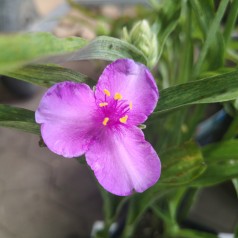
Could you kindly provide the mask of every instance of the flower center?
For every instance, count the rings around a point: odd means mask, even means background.
[[[103,92],[105,96],[104,98],[98,105],[102,113],[102,119],[101,123],[105,126],[111,125],[126,124],[128,119],[128,115],[130,111],[131,109],[132,111],[132,103],[127,100],[123,99],[123,97],[121,93],[117,92],[113,95],[112,96],[110,91],[104,88]]]

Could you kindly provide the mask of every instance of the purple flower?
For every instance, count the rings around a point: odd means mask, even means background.
[[[158,91],[153,77],[149,71],[144,65],[137,63],[130,59],[119,59],[106,67],[98,81],[95,91],[91,90],[89,86],[83,83],[67,82],[59,83],[51,87],[44,95],[36,112],[36,122],[41,124],[41,132],[44,142],[51,151],[68,158],[77,157],[85,154],[86,160],[88,164],[94,172],[99,182],[105,189],[114,194],[123,196],[130,195],[133,191],[142,192],[157,182],[160,176],[161,167],[159,158],[157,154],[150,144],[145,140],[143,132],[137,126],[145,121],[155,108],[158,98]]]

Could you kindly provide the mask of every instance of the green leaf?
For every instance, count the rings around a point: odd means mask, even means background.
[[[6,105],[0,105],[0,126],[5,127],[15,128],[18,129],[28,132],[40,135],[39,126],[35,121],[35,116],[34,112],[26,109],[14,107]]]
[[[234,139],[238,133],[238,114],[236,114],[236,111],[234,114],[230,114],[230,115],[234,115],[233,119],[231,123],[223,136],[222,140],[227,140]],[[229,108],[229,104],[227,104],[226,106],[225,104],[225,109],[228,113],[229,115],[229,111],[228,110],[232,111],[234,110],[233,108],[233,104],[231,109]]]
[[[176,21],[172,21],[168,24],[163,33],[162,35],[161,33],[161,36],[159,31],[158,37],[160,45],[159,46],[159,54],[158,58],[160,58],[163,52],[166,41],[171,33],[173,32],[178,24],[178,20]]]
[[[69,60],[90,60],[97,59],[109,61],[113,61],[120,58],[129,58],[133,59],[138,62],[145,64],[147,63],[147,59],[146,58],[140,50],[134,46],[122,40],[117,39],[112,37],[103,36],[99,36],[101,37],[98,37],[92,41],[85,47],[71,55],[68,59]]]
[[[190,142],[183,145],[179,147],[165,151],[164,153],[160,155],[162,166],[162,172],[161,177],[157,185],[176,186],[186,184],[188,184],[203,173],[206,168],[203,158],[202,154],[199,148],[196,144]]]
[[[189,229],[179,229],[174,235],[174,236],[169,237],[172,238],[179,238],[177,237],[182,238],[217,238],[217,235],[215,234],[205,232]]]
[[[203,35],[202,39],[203,41],[206,39],[204,39],[208,31],[211,24],[211,22],[214,18],[215,13],[214,10],[214,4],[213,0],[207,0],[206,2],[197,0],[195,0],[190,2],[191,6],[193,10],[194,16],[194,21],[198,23],[197,29],[199,25],[199,27],[202,32],[202,36]],[[195,30],[197,30],[196,28]]]
[[[206,168],[201,152],[198,146],[191,142],[180,147],[173,149],[168,150],[160,155],[162,166],[162,172],[161,177],[157,183],[149,189],[141,194],[134,194],[131,199],[130,210],[130,215],[127,222],[127,225],[129,228],[134,226],[140,219],[140,218],[147,208],[151,206],[155,202],[175,189],[179,186],[189,185],[196,178],[203,173]]]
[[[184,106],[188,105],[208,103],[222,102],[232,100],[238,97],[238,70],[236,70],[231,72],[211,77],[205,78],[200,80],[192,81],[187,83],[174,86],[160,91],[160,99],[156,108],[153,114],[161,114]]]
[[[234,28],[235,24],[237,20],[238,12],[238,1],[232,1],[229,9],[229,13],[227,14],[227,18],[225,28],[224,26],[224,31],[223,36],[224,34],[224,40],[225,44],[227,44],[231,37],[233,28]]]
[[[83,82],[92,85],[96,83],[92,80],[87,77],[87,76],[69,69],[67,69],[62,67],[51,65],[28,65],[21,68],[17,69],[12,72],[6,73],[3,74],[10,77],[11,77],[44,87],[49,87],[57,83],[65,81]]]
[[[234,238],[238,238],[238,224],[235,229]]]
[[[192,185],[197,186],[209,186],[213,185],[238,177],[238,140],[232,140],[213,144],[204,147],[202,152],[203,152],[204,159],[207,165],[207,169],[202,175],[192,182]]]
[[[238,178],[234,178],[233,180],[232,178],[232,182],[238,198]]]
[[[217,37],[214,37],[218,31],[220,27],[220,23],[223,16],[225,12],[227,6],[229,2],[229,0],[221,0],[217,11],[215,16],[212,21],[209,25],[209,28],[207,33],[206,38],[200,53],[196,64],[194,70],[194,74],[193,72],[195,79],[200,73],[200,71],[203,63],[208,52],[209,48],[212,44],[216,38]]]
[[[167,0],[165,1],[160,1],[159,4],[157,12],[157,17],[158,17],[154,24],[154,26],[157,30],[158,34],[159,48],[159,59],[162,54],[164,49],[165,44],[168,38],[171,34],[176,28],[179,23],[179,19],[181,14],[181,1],[177,1],[175,5],[173,0]]]
[[[203,156],[199,147],[193,142],[188,142],[181,146],[164,151],[160,156],[162,167],[162,171],[161,176],[159,180],[155,185],[141,195],[147,197],[153,197],[157,192],[161,190],[161,188],[166,188],[166,191],[170,186],[171,188],[184,185],[189,184],[201,175],[206,169],[206,165],[204,161]]]
[[[49,33],[45,33],[36,33],[16,34],[0,35],[0,74],[5,73],[13,70],[31,61],[47,56],[60,54],[72,52],[77,50],[81,48],[87,44],[87,41],[81,38],[77,37],[71,37],[63,39],[58,38]]]

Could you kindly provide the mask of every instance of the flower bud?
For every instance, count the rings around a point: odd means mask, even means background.
[[[152,31],[150,26],[147,20],[141,20],[135,24],[129,33],[126,27],[123,28],[123,39],[128,42],[132,44],[142,51],[146,57],[147,59],[147,66],[152,69],[155,65],[157,61],[158,57],[158,43],[156,34]]]

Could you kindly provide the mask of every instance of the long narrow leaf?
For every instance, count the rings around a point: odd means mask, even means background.
[[[48,56],[67,53],[78,50],[87,44],[87,41],[81,38],[77,37],[71,37],[63,39],[58,38],[49,33],[45,33],[36,33],[16,34],[0,35],[0,73],[9,72],[25,64],[37,59]]]
[[[50,65],[39,65],[35,64],[37,65],[28,65],[21,68],[13,71],[14,72],[5,73],[4,75],[11,77],[44,87],[49,87],[56,83],[66,81],[83,82],[91,85],[96,83],[92,81],[94,80],[90,80],[87,76],[69,69],[67,69],[62,67]]]
[[[86,46],[79,50],[72,53],[57,57],[50,57],[44,62],[51,63],[62,63],[67,61],[88,60],[94,60],[96,59],[108,61],[113,61],[120,58],[130,58],[142,63],[144,64],[148,63],[146,58],[141,51],[134,46],[122,40],[111,37],[101,36],[96,38],[92,41]],[[38,61],[41,62],[43,61]]]
[[[207,165],[207,169],[202,175],[192,182],[192,185],[197,186],[209,186],[213,185],[229,180],[233,178],[238,178],[238,140],[224,141],[226,142],[217,143],[204,147],[203,152],[204,159]]]
[[[227,6],[229,2],[229,0],[222,0],[220,4],[216,14],[214,18],[209,27],[207,34],[206,39],[199,55],[199,57],[194,69],[194,74],[193,74],[195,78],[200,74],[200,69],[201,71],[202,64],[207,54],[209,48],[214,40],[214,36],[218,30],[220,26],[220,22],[225,12]]]
[[[40,134],[39,130],[39,126],[40,125],[36,124],[35,119],[34,112],[26,109],[14,107],[6,105],[0,105],[0,126],[14,128],[22,130],[28,132],[36,134]]]
[[[154,112],[156,114],[160,114],[182,107],[187,105],[209,103],[222,102],[232,100],[238,97],[238,70],[228,73],[223,74],[195,81],[192,81],[188,83],[182,84],[165,89],[160,92],[160,99],[158,104]]]

